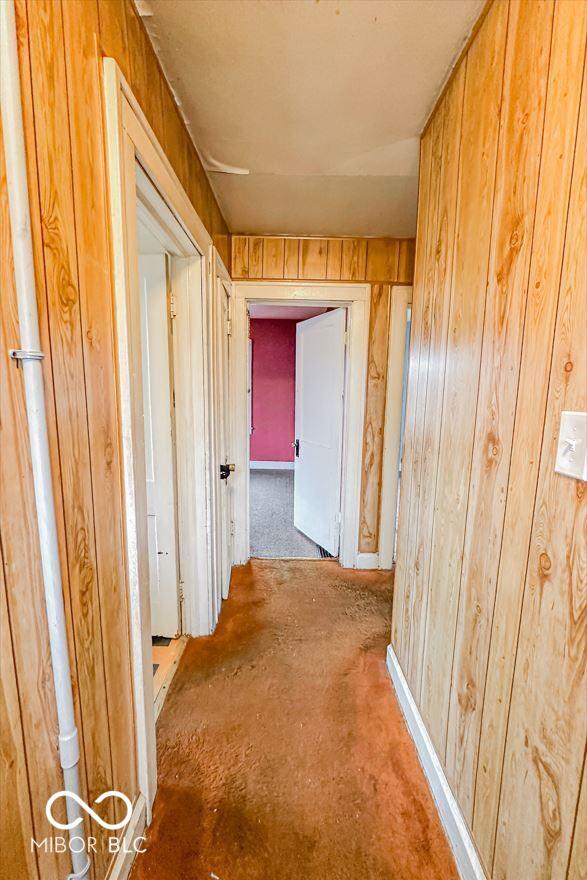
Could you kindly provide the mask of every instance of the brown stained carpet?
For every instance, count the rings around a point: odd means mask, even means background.
[[[388,573],[343,571],[336,561],[256,560],[234,571],[230,597],[224,604],[215,635],[188,642],[158,724],[158,790],[145,855],[138,855],[132,880],[380,880],[417,880],[458,878],[453,860],[385,668],[385,651],[389,639],[392,583]]]

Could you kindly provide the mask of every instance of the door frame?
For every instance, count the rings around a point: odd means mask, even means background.
[[[217,392],[219,388],[228,387],[229,376],[220,375],[218,370],[222,368],[222,358],[217,359],[219,335],[225,332],[229,335],[229,328],[221,325],[222,317],[220,287],[224,287],[232,303],[232,280],[228,271],[215,247],[211,244],[209,255],[209,292],[208,309],[210,318],[208,354],[209,362],[209,398],[211,434],[210,459],[210,471],[212,475],[210,482],[210,509],[211,559],[214,558],[214,572],[212,578],[211,603],[211,618],[212,628],[216,625],[222,600],[227,598],[228,593],[223,588],[222,525],[219,495],[222,488],[219,482],[219,436],[223,431],[227,438],[227,446],[229,457],[231,450],[231,424],[224,424],[224,414],[222,407],[218,408]],[[231,557],[228,564],[232,568],[233,561]]]
[[[210,520],[209,425],[208,316],[207,310],[209,253],[212,242],[116,62],[111,57],[103,59],[107,154],[114,277],[117,373],[124,496],[126,573],[131,645],[139,797],[135,807],[138,816],[144,811],[148,825],[157,785],[147,534],[144,432],[142,422],[142,392],[140,322],[137,318],[138,296],[136,219],[138,201],[152,215],[167,236],[171,253],[172,281],[177,312],[184,317],[174,325],[174,352],[178,486],[178,529],[180,541],[180,569],[184,592],[184,631],[193,634],[209,634],[212,624],[209,613],[211,587],[209,524]],[[136,173],[137,162],[145,174]]]
[[[231,477],[234,481],[234,515],[235,529],[233,551],[235,564],[245,564],[250,557],[249,488],[249,452],[250,440],[248,420],[248,305],[254,302],[281,304],[295,302],[319,306],[347,308],[349,317],[345,377],[341,506],[341,525],[339,558],[341,567],[357,568],[359,541],[362,464],[369,339],[369,321],[371,285],[364,283],[344,283],[254,282],[234,282],[233,291],[232,339],[233,367],[231,371],[231,410],[233,418],[232,432],[235,472]]]

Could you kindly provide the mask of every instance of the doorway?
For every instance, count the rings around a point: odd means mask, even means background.
[[[176,445],[173,329],[175,313],[173,308],[174,296],[172,285],[172,255],[166,247],[164,231],[142,203],[137,201],[137,238],[142,380],[149,588],[151,619],[153,694],[157,716],[177,665],[185,642],[182,638],[182,601],[177,501],[178,495]]]
[[[176,472],[172,334],[173,322],[171,310],[170,256],[159,241],[141,220],[139,213],[138,224],[139,255],[138,262],[141,321],[141,350],[146,474],[149,581],[152,637],[176,638],[181,632],[179,593],[179,554],[177,530],[177,476]]]
[[[126,570],[131,636],[138,779],[141,792],[136,807],[136,823],[148,822],[157,784],[155,720],[188,635],[207,635],[213,630],[212,599],[218,574],[213,555],[212,483],[218,476],[210,470],[212,423],[210,412],[210,345],[211,260],[216,257],[212,242],[112,59],[104,59],[104,76],[115,292],[117,368],[124,493]],[[153,643],[153,636],[172,645],[173,656],[159,654],[170,645]],[[154,700],[154,665],[161,680],[158,696]]]
[[[252,302],[249,307],[250,480],[250,556],[264,558],[314,558],[338,556],[341,500],[341,477],[347,310],[299,304],[268,305]]]
[[[357,567],[361,467],[368,343],[370,291],[367,285],[298,284],[270,283],[236,283],[234,290],[232,397],[235,474],[234,484],[235,562],[244,563],[253,555],[277,557],[336,555],[344,567]],[[259,353],[262,321],[291,321],[288,340],[286,331],[273,328],[274,341],[278,336],[287,350],[287,377],[271,371],[267,351]],[[287,393],[271,394],[279,384]]]

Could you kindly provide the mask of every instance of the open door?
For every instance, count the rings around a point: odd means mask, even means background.
[[[142,364],[147,504],[148,541],[152,634],[173,638],[180,632],[179,609],[179,579],[177,546],[175,477],[172,378],[169,335],[170,327],[168,302],[166,254],[160,253],[139,256]]]
[[[345,366],[346,308],[339,308],[298,323],[296,330],[296,385],[295,404],[296,446],[294,489],[294,525],[332,556],[337,556],[339,551]]]
[[[213,323],[213,369],[215,444],[214,466],[216,471],[215,477],[216,535],[217,582],[215,620],[219,612],[221,600],[228,597],[233,558],[233,503],[230,428],[231,424],[230,395],[230,280],[224,276],[223,268],[213,253],[214,281],[212,317]]]

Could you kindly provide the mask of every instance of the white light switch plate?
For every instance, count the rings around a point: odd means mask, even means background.
[[[561,419],[555,469],[556,473],[587,481],[587,413],[563,411],[561,415]]]

